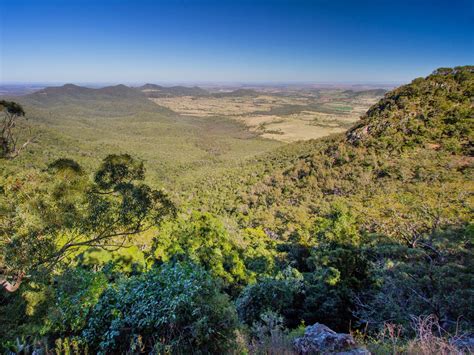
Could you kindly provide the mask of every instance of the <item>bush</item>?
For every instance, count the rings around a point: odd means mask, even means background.
[[[300,322],[300,317],[302,297],[302,281],[293,278],[281,279],[266,278],[260,282],[246,287],[236,302],[239,316],[243,322],[249,325],[262,321],[262,315],[268,312],[272,312],[282,315],[286,327],[296,327]]]
[[[91,349],[101,353],[133,351],[150,351],[219,353],[227,349],[233,341],[237,323],[235,310],[225,294],[221,294],[219,285],[206,272],[195,264],[164,264],[160,269],[154,269],[144,274],[120,281],[115,287],[110,287],[104,292],[90,315],[89,322],[83,334]]]
[[[98,273],[78,268],[69,270],[59,277],[57,281],[57,286],[55,290],[55,304],[49,313],[49,330],[64,335],[79,334],[83,330],[87,323],[87,319],[90,311],[98,301],[107,284],[107,279],[104,273]]]
[[[163,225],[154,243],[154,256],[158,262],[166,262],[170,260],[181,261],[189,261],[202,267],[214,277],[221,279],[227,288],[240,284],[245,284],[249,276],[244,263],[243,250],[229,234],[221,221],[210,213],[203,213],[193,212],[189,218],[180,217]]]
[[[471,332],[474,327],[474,276],[472,272],[474,265],[474,256],[472,248],[473,233],[471,225],[458,228],[449,228],[435,234],[428,238],[419,240],[417,247],[413,248],[393,243],[378,244],[373,252],[376,256],[373,272],[378,281],[377,287],[361,290],[357,298],[358,304],[355,313],[361,323],[368,323],[369,327],[377,329],[388,319],[409,329],[412,315],[416,316],[432,314],[438,318],[443,328],[452,332],[459,329]]]

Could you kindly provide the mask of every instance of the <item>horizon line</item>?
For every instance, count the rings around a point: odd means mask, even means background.
[[[71,84],[80,86],[83,85],[104,85],[108,86],[119,85],[143,85],[147,84],[164,85],[172,85],[176,84],[185,86],[196,85],[260,85],[264,86],[279,85],[391,85],[402,85],[408,83],[407,81],[122,81],[109,81],[105,82],[99,81],[97,82],[91,81],[14,81],[0,81],[0,86],[13,85],[61,85]]]

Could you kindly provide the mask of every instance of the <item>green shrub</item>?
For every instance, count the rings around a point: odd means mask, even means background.
[[[223,352],[233,343],[237,322],[235,310],[226,295],[222,294],[218,285],[206,271],[195,264],[167,264],[141,275],[125,279],[110,287],[104,292],[91,313],[88,324],[83,334],[86,341],[91,349],[100,353],[135,351],[139,349],[148,351],[191,352]]]
[[[256,322],[262,321],[261,316],[268,312],[273,312],[281,315],[284,319],[285,326],[290,327],[295,327],[300,323],[302,294],[302,281],[294,278],[281,279],[267,278],[259,282],[249,286],[247,286],[236,301],[238,314],[241,320],[248,325],[252,325]]]
[[[386,320],[399,324],[409,329],[412,322],[412,317],[431,314],[435,316],[446,331],[472,331],[474,316],[474,276],[472,271],[474,267],[474,256],[472,248],[473,233],[472,226],[468,225],[460,228],[450,228],[439,232],[426,239],[419,239],[417,247],[413,248],[393,243],[380,244],[373,251],[376,255],[375,262],[378,267],[372,270],[378,281],[377,287],[369,288],[361,291],[358,296],[358,305],[356,313],[362,323],[367,323],[373,328],[380,328]]]
[[[92,307],[94,307],[98,301],[100,296],[106,287],[108,281],[103,272],[98,273],[78,268],[75,269],[70,269],[58,278],[55,293],[55,304],[50,310],[48,320],[50,331],[61,334],[80,334],[87,323],[88,316]]]
[[[188,261],[201,266],[213,276],[222,280],[226,286],[234,284],[245,283],[248,277],[248,273],[245,267],[243,257],[243,250],[229,234],[222,222],[212,214],[194,212],[188,217],[180,217],[163,225],[154,241],[154,255],[157,262],[166,262],[170,260],[181,261]]]

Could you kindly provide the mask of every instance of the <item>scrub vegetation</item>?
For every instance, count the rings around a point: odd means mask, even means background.
[[[472,177],[474,66],[443,68],[389,92],[329,90],[325,91],[264,93],[256,91],[217,93],[195,88],[166,88],[149,85],[139,88],[119,86],[93,90],[70,85],[5,100],[18,102],[30,120],[24,124],[37,138],[14,159],[0,159],[0,276],[5,290],[0,292],[0,343],[6,353],[41,351],[61,353],[293,353],[292,340],[301,335],[305,326],[320,322],[339,332],[351,332],[357,341],[376,354],[454,353],[463,349],[455,345],[474,331],[474,265],[472,213],[474,185]],[[291,134],[298,126],[292,121],[325,131],[318,140]],[[364,107],[368,109],[358,122],[352,120]],[[322,138],[334,128],[342,132]],[[7,292],[7,286],[19,285],[15,292]],[[21,142],[25,133],[15,131]]]

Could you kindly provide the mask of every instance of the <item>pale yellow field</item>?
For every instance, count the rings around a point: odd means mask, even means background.
[[[184,115],[188,115],[202,117],[217,116],[222,115],[227,116],[238,115],[260,111],[268,111],[272,108],[277,107],[281,107],[285,105],[302,105],[307,104],[308,98],[285,98],[262,95],[257,97],[225,97],[221,98],[209,97],[194,97],[190,96],[163,98],[151,98],[151,100],[161,106],[167,107],[174,111]]]
[[[335,133],[343,132],[345,129],[335,123],[322,126],[314,125],[313,122],[295,117],[286,117],[271,115],[252,115],[250,116],[243,116],[237,117],[237,119],[247,125],[251,131],[259,132],[262,137],[287,142],[292,142],[300,140],[305,140],[318,138]]]
[[[313,139],[344,131],[351,125],[357,121],[378,98],[360,98],[343,102],[328,95],[318,99],[308,96],[295,97],[277,96],[263,94],[256,97],[198,97],[186,96],[182,97],[150,98],[156,104],[166,107],[182,115],[201,117],[208,117],[223,116],[237,120],[247,126],[251,131],[259,133],[262,137],[285,142]],[[285,111],[289,105],[297,107],[308,106],[308,110],[295,109],[293,114],[291,108]],[[273,110],[281,108],[281,114],[271,114]],[[318,111],[318,106],[322,112]]]
[[[340,116],[314,112],[305,111],[304,113],[285,116],[267,115],[254,115],[238,116],[235,118],[244,123],[252,131],[260,133],[262,137],[287,142],[292,142],[300,140],[305,140],[319,138],[335,133],[339,133],[346,130],[340,123]],[[343,117],[347,123],[354,123],[356,118],[352,116]]]

